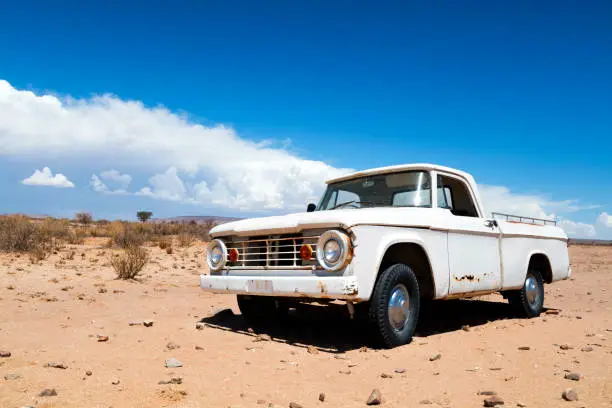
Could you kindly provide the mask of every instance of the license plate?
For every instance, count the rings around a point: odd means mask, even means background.
[[[247,280],[247,292],[268,293],[273,292],[273,284],[271,280]]]

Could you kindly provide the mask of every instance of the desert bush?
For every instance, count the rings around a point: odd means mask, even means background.
[[[19,252],[26,252],[35,247],[42,237],[37,226],[28,220],[25,216],[17,215],[0,217],[0,250],[10,252],[14,251]]]
[[[90,213],[86,212],[80,212],[75,215],[75,220],[76,222],[81,224],[86,225],[90,224],[93,220],[93,216]]]
[[[171,246],[166,248],[166,253],[170,255],[171,254],[173,254],[173,249]]]
[[[110,258],[111,265],[117,274],[118,278],[127,280],[130,279],[135,279],[145,266],[149,259],[148,251],[139,246],[127,246],[121,254],[116,254]]]
[[[32,264],[36,264],[41,261],[47,258],[51,254],[50,248],[45,245],[41,241],[39,243],[30,248],[28,252],[29,259]]]
[[[171,239],[166,237],[163,237],[158,240],[158,245],[160,249],[166,249],[172,246],[172,241]]]
[[[192,245],[195,242],[196,238],[191,232],[187,231],[183,231],[177,236],[178,244],[181,247],[188,247]]]
[[[148,235],[144,230],[137,228],[131,223],[114,222],[109,225],[109,230],[111,237],[111,245],[117,246],[121,248],[126,248],[134,246],[140,246],[148,239]]]

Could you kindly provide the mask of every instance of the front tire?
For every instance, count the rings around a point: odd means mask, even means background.
[[[382,272],[374,289],[370,303],[369,318],[375,336],[379,343],[386,347],[391,348],[407,344],[411,341],[418,321],[420,304],[420,295],[418,281],[414,273],[410,267],[404,264],[394,264]]]
[[[513,306],[522,317],[529,318],[539,317],[543,309],[544,299],[544,282],[541,273],[536,270],[529,270],[526,277],[523,287],[519,290],[511,291],[508,294],[509,303]]]

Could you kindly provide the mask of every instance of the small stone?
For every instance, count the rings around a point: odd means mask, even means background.
[[[468,325],[464,325],[460,328],[464,331],[469,332],[470,330],[470,326]]]
[[[558,315],[560,314],[560,310],[558,309],[549,309],[545,311],[545,314],[552,315]]]
[[[440,359],[441,359],[442,355],[439,353],[435,355],[430,357],[429,360],[430,361],[436,361]]]
[[[582,376],[578,373],[566,373],[564,377],[566,379],[574,381],[580,381],[580,380]]]
[[[4,379],[8,381],[12,380],[16,380],[21,378],[21,375],[17,374],[6,374],[4,377]]]
[[[178,360],[174,358],[170,358],[166,360],[165,364],[167,368],[178,368],[183,366],[183,364]]]
[[[393,378],[393,376],[389,374],[385,373],[383,373],[379,376],[381,376],[381,378]]]
[[[584,318],[583,317],[578,315],[579,316],[575,316],[575,318],[580,320]]]
[[[105,342],[109,340],[109,337],[104,335],[98,335],[97,337],[97,341],[100,342]]]
[[[376,388],[372,390],[372,391],[366,402],[368,406],[376,405],[380,405],[382,401],[382,396],[380,391]]]
[[[479,391],[477,395],[490,396],[498,395],[496,391],[489,390],[485,390],[483,391]]]
[[[46,364],[45,367],[63,369],[67,369],[67,365],[63,364],[65,363],[57,362],[50,362]]]
[[[295,402],[290,402],[289,407],[290,408],[302,408],[304,407],[300,404]]]
[[[528,346],[522,346],[518,347],[518,350],[525,351],[531,350],[530,349],[530,347]]]
[[[424,405],[429,405],[433,404],[431,400],[427,400],[427,399],[425,400],[421,400],[419,403],[419,404]]]
[[[195,348],[195,350],[201,351],[205,349],[204,348],[200,346],[196,345]]]
[[[499,396],[495,395],[489,397],[484,399],[484,406],[487,407],[494,407],[498,405],[504,405],[504,401]]]
[[[120,383],[121,382],[117,379],[113,379],[115,380],[112,380],[111,384],[114,385],[119,385]]]
[[[364,346],[360,348],[359,351],[360,352],[368,352],[369,348],[368,350],[368,347]]]
[[[258,334],[253,341],[254,342],[270,341],[272,340],[270,335],[266,334]]]
[[[398,368],[394,370],[395,373],[400,374],[405,373],[406,371],[406,369],[402,368]]]
[[[585,352],[589,352],[593,351],[593,347],[589,346],[586,346],[580,349],[582,350],[580,351]]]
[[[205,327],[205,325],[201,323],[196,323],[195,328],[198,330],[203,330]]]
[[[151,320],[145,320],[141,323],[146,327],[150,327],[152,326],[154,322]]]
[[[307,351],[310,354],[318,354],[319,352],[319,350],[313,346],[308,346]]]
[[[172,350],[180,348],[180,345],[177,344],[173,342],[169,342],[166,344],[166,348],[169,350]]]
[[[577,392],[573,389],[571,388],[567,388],[569,389],[564,390],[562,394],[562,398],[567,401],[576,401],[578,400],[578,396]]]
[[[567,344],[563,344],[559,346],[561,350],[568,350],[573,349],[573,347]]]
[[[54,389],[45,389],[39,393],[40,398],[41,397],[45,397],[56,396],[58,395],[56,390]]]
[[[349,375],[351,374],[351,370],[339,370],[339,373]]]
[[[183,380],[182,381],[182,377],[174,377],[169,380],[162,380],[158,382],[159,385],[178,384],[182,384]]]
[[[129,322],[129,326],[132,326],[141,325],[144,323],[141,321],[131,321],[133,322]]]
[[[320,393],[318,399],[319,397],[319,401],[322,402],[326,401],[325,400],[325,396],[326,397],[325,393]]]
[[[523,408],[527,407],[528,406],[524,403],[520,401],[517,401],[517,406]]]
[[[85,374],[87,375],[85,376],[91,376],[92,375],[92,371],[88,370],[87,370]]]
[[[98,291],[98,293],[107,293],[107,289],[105,288],[99,288]]]
[[[11,357],[11,352],[3,350],[0,350],[0,357],[5,358]]]

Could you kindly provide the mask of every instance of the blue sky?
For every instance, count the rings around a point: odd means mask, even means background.
[[[87,209],[97,217],[133,218],[137,209],[149,209],[159,216],[194,214],[254,215],[292,211],[320,191],[322,178],[347,170],[410,162],[434,162],[470,171],[486,191],[489,208],[559,216],[576,235],[612,237],[612,192],[610,188],[612,133],[612,5],[607,1],[477,1],[459,2],[233,1],[120,2],[116,1],[6,2],[0,14],[0,79],[5,81],[0,120],[0,188],[3,194],[0,211],[68,215]],[[74,188],[26,185],[21,182],[46,166],[70,179]],[[93,174],[107,187],[93,188]],[[47,103],[43,94],[60,104]]]

